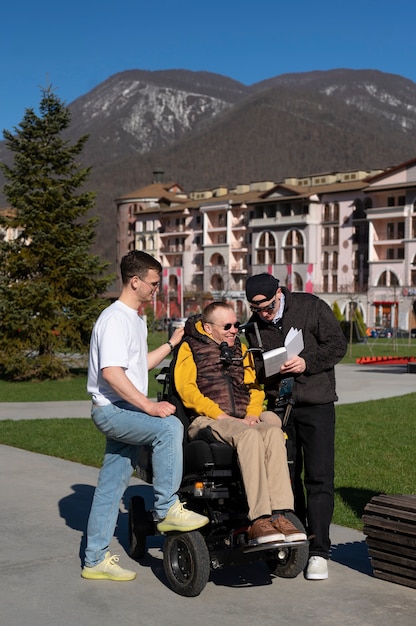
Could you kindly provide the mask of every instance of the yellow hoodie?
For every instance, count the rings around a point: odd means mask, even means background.
[[[213,419],[224,413],[220,406],[201,393],[196,383],[197,377],[197,368],[189,345],[185,340],[180,347],[178,352],[177,359],[174,370],[174,380],[177,391],[185,407],[193,411],[199,415],[204,415]],[[252,356],[248,351],[246,346],[242,344],[244,375],[244,383],[248,388],[250,396],[250,400],[245,414],[258,417],[263,410],[263,404],[265,395],[257,381]],[[196,330],[202,334],[207,335],[202,326],[202,324],[199,320],[196,324]]]

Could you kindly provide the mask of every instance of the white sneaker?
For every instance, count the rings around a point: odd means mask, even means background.
[[[157,527],[160,532],[166,532],[173,531],[186,532],[195,530],[209,523],[209,518],[193,511],[187,510],[178,499],[170,508],[165,518],[157,523]]]
[[[318,556],[311,556],[309,559],[305,575],[306,580],[323,580],[328,578],[328,562],[325,558]]]
[[[111,555],[109,551],[105,555],[105,559],[93,567],[84,566],[80,575],[84,578],[92,580],[102,580],[125,581],[135,580],[136,576],[136,572],[121,568],[118,564],[119,558],[117,555]]]

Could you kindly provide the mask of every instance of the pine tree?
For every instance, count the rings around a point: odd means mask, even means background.
[[[5,130],[3,134],[7,146],[14,156],[13,165],[0,164],[7,181],[3,190],[11,208],[0,220],[3,229],[12,228],[17,236],[11,242],[1,241],[0,246],[0,376],[13,379],[58,378],[69,373],[61,357],[63,352],[85,351],[94,321],[106,303],[101,296],[114,277],[105,275],[107,265],[89,251],[94,238],[95,218],[89,218],[85,215],[94,206],[95,194],[80,190],[88,178],[90,169],[81,167],[77,160],[88,138],[84,135],[73,146],[61,136],[70,123],[70,112],[50,88],[41,89],[40,116],[36,115],[32,109],[27,109],[21,123],[15,129],[15,134]]]

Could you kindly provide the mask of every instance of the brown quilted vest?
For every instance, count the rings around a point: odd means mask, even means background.
[[[242,361],[242,351],[240,341],[237,337],[234,347],[230,349],[235,360],[231,363],[221,360],[221,347],[208,337],[196,332],[191,336],[186,336],[185,340],[190,346],[197,369],[197,385],[202,394],[208,397],[220,406],[224,413],[240,418],[244,418],[249,401],[249,392],[244,382],[244,367]]]

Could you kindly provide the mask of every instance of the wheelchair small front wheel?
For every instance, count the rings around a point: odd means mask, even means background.
[[[208,581],[210,572],[210,559],[208,550],[204,538],[198,530],[184,533],[171,533],[166,536],[163,552],[163,561],[165,574],[172,589],[177,593],[183,596],[192,597],[199,595],[206,585]]]
[[[274,558],[268,560],[267,564],[271,572],[276,576],[283,578],[295,578],[305,569],[309,556],[309,542],[304,542],[297,546],[293,545],[289,547],[284,547],[276,549]],[[287,511],[286,516],[299,530],[305,531],[303,526],[295,514]]]

